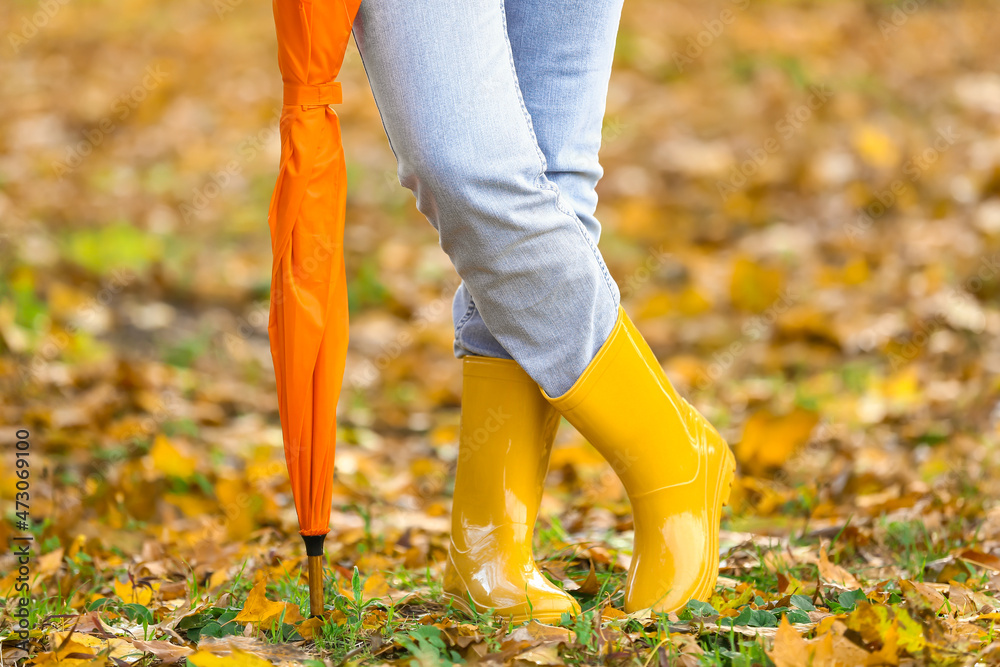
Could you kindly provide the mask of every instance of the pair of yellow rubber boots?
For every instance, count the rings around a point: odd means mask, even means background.
[[[550,398],[514,361],[482,357],[465,357],[459,458],[455,484],[451,542],[444,584],[445,596],[465,612],[492,613],[509,618],[516,623],[531,619],[546,623],[557,623],[563,613],[578,614],[581,608],[572,597],[549,582],[539,570],[532,554],[533,531],[560,413],[607,459],[622,481],[632,506],[635,531],[633,557],[626,584],[625,609],[628,613],[648,608],[662,612],[678,610],[691,599],[706,601],[715,587],[719,562],[718,540],[721,506],[727,502],[734,471],[734,459],[727,444],[709,422],[675,392],[650,349],[622,309],[612,333],[574,386],[560,398]]]

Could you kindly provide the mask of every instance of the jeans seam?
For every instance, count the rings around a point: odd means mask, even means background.
[[[545,177],[547,166],[544,154],[540,148],[531,117],[526,107],[518,78],[508,34],[505,5],[505,0],[499,0],[502,25],[508,52],[508,61],[514,81],[517,98],[540,163],[540,171],[533,184],[537,189],[552,192],[555,197],[555,209],[571,218],[577,231],[584,239],[591,251],[594,259],[601,271],[613,302],[615,302],[615,287],[614,282],[595,244],[577,215],[563,206],[558,188]]]
[[[455,326],[455,339],[463,348],[468,349],[463,342],[461,337],[464,327],[476,312],[476,306],[474,300],[470,298],[469,301],[469,305],[466,312],[460,320]]]

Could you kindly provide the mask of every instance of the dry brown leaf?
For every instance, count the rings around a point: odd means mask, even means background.
[[[136,648],[142,651],[153,654],[158,659],[166,663],[172,663],[177,661],[184,657],[194,653],[193,649],[186,646],[181,646],[162,640],[153,640],[145,641],[136,639],[131,641],[132,645]]]
[[[593,559],[589,563],[590,567],[587,576],[579,579],[572,579],[578,586],[577,590],[582,593],[588,595],[596,595],[600,590],[600,583],[597,579]]]
[[[978,607],[970,595],[971,591],[965,586],[958,582],[952,581],[949,585],[948,600],[953,610],[953,613],[959,616],[965,616],[978,613]]]
[[[944,595],[937,590],[926,583],[906,580],[900,580],[899,584],[904,597],[909,600],[936,613],[947,613],[948,609],[948,602]]]
[[[860,583],[852,574],[842,567],[831,562],[828,558],[825,547],[820,549],[820,556],[818,564],[820,578],[824,583],[848,590],[856,590],[862,587]]]
[[[536,621],[532,621],[526,625],[517,628],[507,635],[507,639],[515,641],[528,642],[535,644],[570,642],[572,635],[571,631],[565,628],[542,624]]]
[[[959,558],[966,561],[1000,573],[1000,557],[993,554],[983,552],[971,549],[963,550],[959,555]]]
[[[514,660],[514,665],[522,664],[529,665],[561,665],[566,663],[560,656],[558,645],[552,644],[547,645],[538,646],[518,655]]]

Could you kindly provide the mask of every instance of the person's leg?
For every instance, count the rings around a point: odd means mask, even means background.
[[[623,0],[507,0],[505,4],[507,31],[522,98],[529,113],[537,142],[546,162],[545,176],[557,187],[596,244],[602,228],[594,215],[597,203],[596,185],[603,173],[598,157],[601,141],[607,91]],[[457,331],[455,346],[457,356],[476,354],[488,356],[507,356],[503,348],[493,337],[477,308],[469,289],[463,283],[456,293],[453,308]]]
[[[557,623],[564,612],[574,616],[581,610],[573,598],[548,581],[538,568],[531,551],[534,529],[559,419],[555,409],[546,401],[535,382],[512,360],[470,356],[463,359],[462,410],[449,551],[443,581],[444,597],[466,612],[488,613],[490,609],[518,624],[532,618],[545,623]]]
[[[590,233],[558,186],[546,174],[546,162],[521,93],[508,38],[505,9],[501,0],[437,0],[431,4],[400,0],[364,0],[355,23],[355,35],[391,145],[397,157],[400,181],[415,193],[418,207],[439,231],[441,243],[464,281],[464,290],[474,299],[456,319],[456,338],[461,349],[475,355],[514,358],[551,396],[565,392],[585,369],[615,326],[619,294]],[[477,307],[491,336],[465,331]]]
[[[424,5],[397,0],[364,0],[355,32],[398,164],[401,182],[416,193],[418,206],[433,223],[493,336],[545,391],[547,400],[613,463],[632,501],[636,525],[635,551],[626,589],[626,611],[653,606],[661,611],[676,611],[690,598],[706,600],[713,590],[718,570],[719,517],[733,477],[733,455],[713,427],[674,391],[653,353],[617,303],[619,295],[589,232],[560,189],[545,173],[547,167],[520,90],[509,45],[503,4],[492,0],[445,0]],[[614,322],[607,328],[610,307],[614,309]],[[482,558],[488,567],[502,559]]]

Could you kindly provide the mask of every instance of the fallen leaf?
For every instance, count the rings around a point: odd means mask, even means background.
[[[271,601],[266,596],[267,579],[262,579],[252,589],[241,611],[233,620],[238,623],[254,623],[266,626],[270,625],[280,618],[284,623],[293,624],[303,620],[297,606],[290,603]]]
[[[588,595],[596,595],[600,590],[600,583],[596,576],[594,563],[591,559],[589,563],[590,567],[587,576],[573,580],[578,586],[577,590],[582,593]]]
[[[989,569],[995,571],[1000,571],[1000,557],[995,555],[974,550],[969,549],[963,551],[959,554],[959,558],[972,563]]]
[[[516,629],[507,635],[507,640],[530,642],[538,644],[549,643],[567,642],[571,641],[571,631],[565,628],[542,624],[536,621],[531,622]]]
[[[802,667],[808,665],[812,667],[832,667],[836,665],[833,649],[833,635],[828,633],[819,638],[807,641],[792,626],[788,621],[787,617],[783,617],[774,638],[773,648],[766,652],[777,667]]]
[[[149,453],[154,469],[166,476],[188,479],[193,475],[196,469],[197,460],[193,457],[184,455],[164,434],[157,434]]]
[[[899,584],[904,597],[909,600],[936,613],[947,613],[948,609],[948,602],[944,595],[926,583],[906,580],[900,580]]]
[[[820,549],[820,558],[818,564],[820,578],[824,583],[833,585],[848,590],[856,590],[862,587],[860,583],[852,574],[842,567],[829,561],[825,547]]]
[[[86,652],[95,655],[107,652],[110,658],[133,661],[142,656],[133,646],[129,640],[118,637],[114,637],[105,639],[78,632],[64,631],[55,631],[50,634],[51,645],[58,646],[65,644],[60,652],[61,656],[73,652]]]
[[[271,662],[255,655],[238,649],[234,649],[227,655],[218,655],[201,649],[185,658],[197,667],[272,667]]]
[[[820,419],[817,413],[799,408],[786,415],[775,415],[763,409],[754,413],[746,422],[741,440],[735,448],[735,452],[743,470],[751,475],[760,476],[770,470],[780,467],[797,451],[807,443],[814,428]]]
[[[735,307],[747,311],[759,313],[764,311],[779,299],[784,277],[782,272],[778,269],[764,267],[747,257],[740,257],[734,263],[731,276],[730,287],[730,296]]]
[[[116,580],[113,583],[115,594],[124,602],[138,604],[148,607],[152,600],[154,592],[158,591],[160,586],[159,582],[147,583],[139,582],[134,584],[132,580],[127,580],[123,582]]]
[[[158,659],[166,663],[172,663],[195,652],[187,646],[180,646],[167,641],[159,640],[153,640],[145,641],[136,639],[131,641],[132,645],[136,648],[147,653],[151,653]]]
[[[296,629],[303,638],[308,639],[312,639],[316,631],[326,623],[326,619],[319,617],[311,617],[296,625]]]

